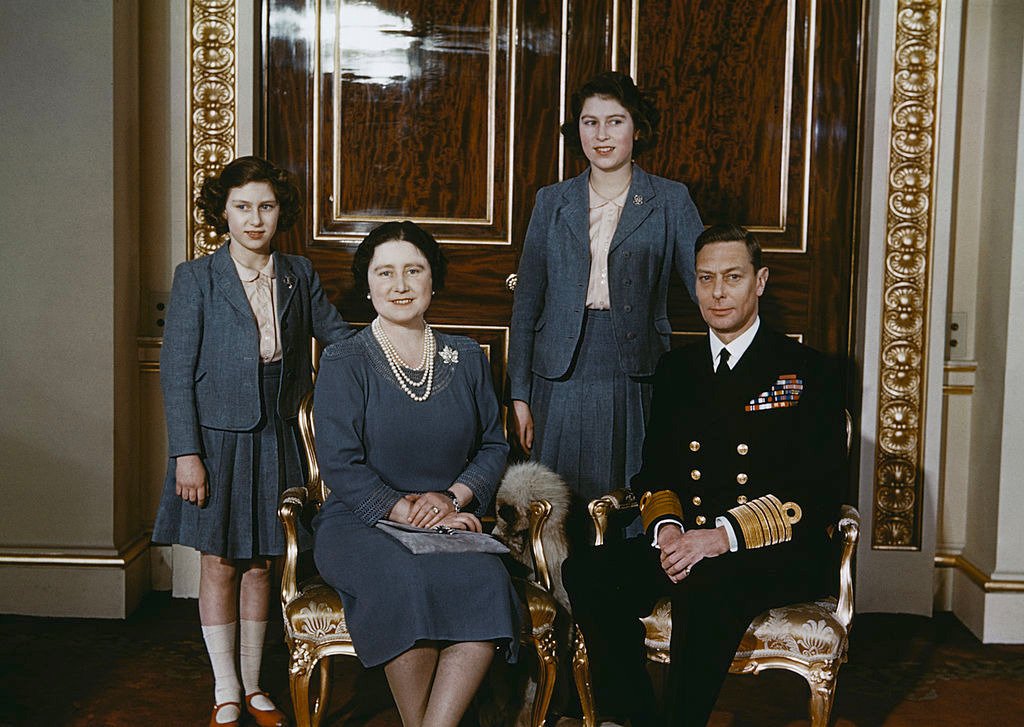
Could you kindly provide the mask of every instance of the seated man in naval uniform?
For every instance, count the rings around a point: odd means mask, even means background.
[[[716,225],[703,232],[696,241],[697,296],[701,312],[710,329],[708,338],[663,355],[655,374],[652,409],[644,446],[644,462],[630,485],[640,502],[645,535],[574,553],[564,565],[564,581],[587,646],[597,709],[608,718],[629,719],[633,727],[658,723],[652,686],[645,668],[644,629],[638,618],[648,615],[659,597],[672,598],[672,635],[666,699],[670,725],[705,725],[739,643],[752,619],[769,608],[830,594],[835,576],[827,534],[828,524],[835,522],[846,477],[845,419],[839,375],[820,353],[764,326],[757,309],[768,279],[757,240],[739,225]]]

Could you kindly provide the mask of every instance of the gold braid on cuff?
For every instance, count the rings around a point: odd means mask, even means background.
[[[781,503],[775,495],[765,495],[729,510],[741,528],[746,547],[750,549],[763,547],[789,541],[792,537],[792,526],[802,519],[802,509],[794,502]]]
[[[642,521],[645,531],[658,519],[668,516],[675,516],[681,523],[683,519],[683,510],[678,496],[670,490],[659,490],[653,493],[649,491],[642,496],[640,502],[640,508]]]

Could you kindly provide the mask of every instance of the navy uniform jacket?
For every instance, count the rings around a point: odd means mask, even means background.
[[[530,402],[532,374],[554,379],[563,376],[569,369],[581,335],[590,270],[589,203],[589,169],[577,177],[540,189],[528,228],[519,265],[511,323],[508,367],[512,398]],[[609,249],[608,268],[611,317],[621,370],[631,376],[651,376],[661,355],[668,350],[671,331],[666,308],[667,292],[674,267],[694,297],[694,241],[704,226],[684,184],[647,174],[636,165],[620,219]]]
[[[180,264],[175,271],[161,354],[161,381],[167,422],[169,457],[202,452],[200,427],[243,432],[255,428],[261,419],[259,334],[256,320],[226,243],[210,255]],[[282,369],[277,411],[282,420],[296,417],[301,398],[312,388],[311,335],[327,346],[353,333],[327,298],[309,259],[273,251],[278,317],[281,333]]]
[[[709,344],[706,339],[664,355],[655,375],[651,417],[644,448],[644,465],[631,484],[638,497],[646,491],[669,489],[679,496],[685,529],[715,527],[715,517],[724,516],[732,522],[740,551],[793,541],[793,546],[821,544],[827,525],[834,522],[846,481],[846,430],[839,376],[822,354],[785,336],[766,329],[762,324],[746,352],[721,384],[712,367]],[[794,503],[802,513],[788,535],[778,519],[778,508],[771,505],[772,496],[781,504]],[[644,518],[650,529],[663,517]]]

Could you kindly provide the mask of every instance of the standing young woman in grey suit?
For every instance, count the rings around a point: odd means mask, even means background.
[[[296,425],[299,401],[312,388],[311,335],[327,346],[352,333],[328,299],[308,258],[278,253],[271,244],[276,231],[288,229],[300,215],[300,194],[289,173],[260,158],[246,156],[227,165],[219,177],[206,180],[197,203],[205,219],[219,234],[230,233],[229,242],[208,256],[183,263],[175,271],[161,354],[161,377],[168,431],[169,466],[153,535],[154,542],[184,544],[202,552],[199,601],[200,618],[215,677],[215,704],[210,725],[238,725],[242,715],[241,698],[244,694],[247,711],[260,727],[287,724],[285,716],[259,687],[259,670],[268,615],[271,558],[284,553],[285,541],[276,513],[280,491],[304,482]],[[241,684],[234,663],[240,651]]]
[[[633,162],[633,156],[656,145],[659,112],[628,75],[606,71],[589,80],[571,98],[572,117],[561,126],[567,148],[586,157],[590,167],[577,177],[539,190],[520,260],[510,333],[509,373],[516,434],[524,450],[562,476],[572,489],[579,512],[592,499],[627,484],[639,468],[650,395],[650,380],[660,355],[669,349],[670,326],[666,309],[667,291],[674,268],[694,296],[694,241],[704,227],[685,185],[648,174]]]

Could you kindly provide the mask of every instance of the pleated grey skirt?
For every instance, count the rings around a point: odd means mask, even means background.
[[[156,543],[174,543],[192,547],[200,551],[229,559],[245,559],[283,554],[285,549],[284,531],[276,516],[280,495],[286,488],[303,484],[305,480],[296,421],[281,421],[276,412],[281,372],[280,361],[261,366],[261,421],[254,430],[241,432],[201,428],[203,451],[201,455],[207,471],[209,492],[205,506],[199,507],[175,494],[175,458],[170,458],[152,540]],[[299,525],[300,548],[307,551],[312,545],[311,534]]]
[[[535,427],[532,457],[559,474],[568,483],[578,508],[614,489],[625,487],[642,464],[642,448],[652,389],[650,382],[629,377],[621,370],[609,310],[587,310],[581,340],[568,373],[560,379],[553,380],[534,375],[530,405]]]

